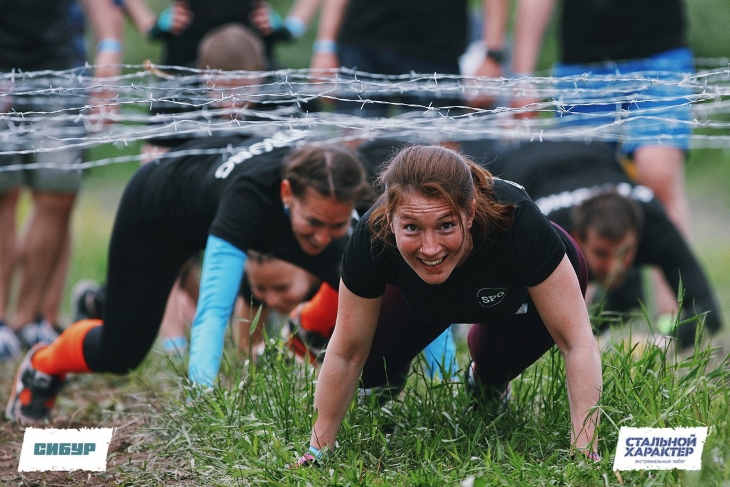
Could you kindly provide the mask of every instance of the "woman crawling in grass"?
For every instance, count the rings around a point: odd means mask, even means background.
[[[317,418],[312,430],[309,452],[296,461],[298,466],[310,462],[335,446],[335,438],[360,380],[364,389],[386,386],[391,392],[403,384],[400,379],[417,353],[453,322],[474,323],[467,339],[473,362],[469,367],[467,384],[476,401],[497,402],[509,400],[509,383],[556,344],[565,360],[571,423],[570,445],[592,459],[598,459],[596,428],[599,414],[596,408],[602,385],[601,363],[584,300],[587,272],[582,254],[569,235],[546,219],[520,186],[492,177],[490,173],[452,150],[437,146],[412,146],[399,151],[378,177],[384,194],[359,222],[345,250],[340,283],[337,321],[316,386],[315,403]]]

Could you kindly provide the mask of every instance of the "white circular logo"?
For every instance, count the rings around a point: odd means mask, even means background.
[[[506,294],[508,288],[483,288],[478,291],[477,296],[478,301],[480,305],[487,308],[495,306],[500,303],[503,298]]]

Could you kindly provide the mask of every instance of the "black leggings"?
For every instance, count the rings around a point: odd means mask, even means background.
[[[91,330],[84,339],[83,349],[86,362],[92,371],[101,372],[126,373],[138,366],[152,347],[160,327],[169,293],[182,266],[187,260],[204,246],[192,244],[190,236],[176,230],[170,219],[152,214],[154,209],[144,204],[144,179],[148,169],[146,165],[138,171],[129,182],[120,203],[111,237],[108,258],[106,300],[103,312],[103,326]]]
[[[513,316],[506,320],[494,324],[484,323],[473,324],[468,337],[469,350],[477,366],[479,377],[484,383],[497,387],[516,377],[537,360],[555,344],[531,300],[528,300],[528,308],[526,313]],[[388,382],[388,375],[392,378],[409,366],[418,353],[445,330],[451,323],[432,324],[416,318],[410,310],[400,289],[388,285],[383,297],[379,320],[370,353],[362,373],[363,387],[367,388],[384,385]],[[565,244],[570,246],[566,252],[578,277],[582,293],[585,297],[588,275],[584,257],[574,240],[558,226],[554,225],[563,235]]]

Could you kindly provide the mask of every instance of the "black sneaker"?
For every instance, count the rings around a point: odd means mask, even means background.
[[[102,319],[103,307],[105,300],[105,295],[103,287],[93,280],[81,280],[74,285],[71,294],[72,321],[75,322],[85,319]]]
[[[65,377],[49,375],[32,368],[31,359],[38,350],[47,345],[37,344],[26,354],[17,371],[12,392],[5,412],[8,419],[23,424],[41,424],[49,421],[51,409],[55,403],[56,397],[65,383]]]
[[[51,344],[59,336],[58,332],[48,321],[41,317],[35,321],[27,324],[20,329],[17,333],[23,347],[29,349],[39,343]]]

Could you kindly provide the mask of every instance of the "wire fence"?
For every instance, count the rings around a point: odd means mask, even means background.
[[[425,143],[487,139],[615,141],[628,144],[671,143],[677,135],[660,133],[663,127],[679,128],[691,148],[730,148],[730,61],[726,59],[698,59],[696,71],[679,77],[676,73],[646,72],[627,75],[557,77],[549,76],[489,78],[450,75],[412,73],[399,76],[386,76],[344,69],[326,72],[290,69],[266,72],[213,71],[150,64],[118,66],[124,74],[111,78],[93,78],[93,65],[64,71],[11,72],[0,75],[0,156],[5,162],[0,171],[45,167],[84,168],[141,160],[142,155],[129,155],[65,164],[21,161],[16,157],[83,149],[109,144],[119,147],[141,142],[237,134],[267,136],[283,131],[302,130],[308,143],[328,142],[385,137]],[[489,108],[475,108],[471,101],[486,98],[493,101]],[[223,148],[189,153],[226,153],[231,149]]]

